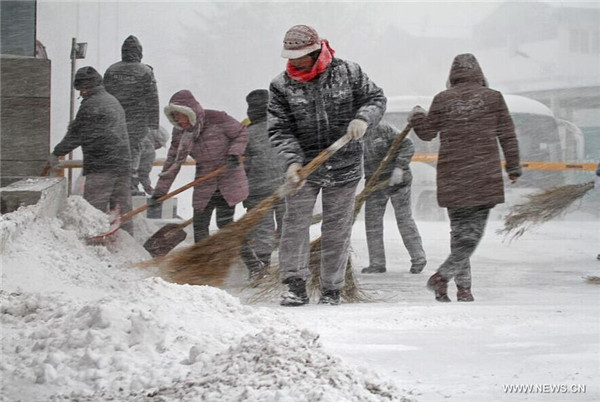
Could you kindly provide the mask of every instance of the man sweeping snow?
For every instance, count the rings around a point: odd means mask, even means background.
[[[319,303],[340,305],[340,291],[343,287],[349,249],[356,188],[361,177],[362,138],[368,128],[378,124],[385,110],[386,100],[382,90],[371,81],[358,64],[336,58],[327,40],[320,37],[314,28],[304,25],[295,25],[286,32],[283,43],[282,57],[288,59],[286,70],[271,82],[268,112],[268,127],[270,139],[287,165],[286,185],[297,189],[295,194],[286,196],[286,209],[280,246],[280,272],[283,283],[288,285],[290,291],[283,294],[281,304],[285,306],[301,305],[310,302],[306,290],[306,280],[309,275],[309,232],[313,209],[318,194],[322,191],[323,215],[320,281],[322,288]],[[354,140],[337,151],[327,162],[305,180],[298,172],[308,161],[346,134]]]

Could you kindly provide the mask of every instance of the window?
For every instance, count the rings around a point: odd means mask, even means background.
[[[569,50],[574,53],[580,52],[579,51],[579,31],[574,29],[570,29],[569,42]]]

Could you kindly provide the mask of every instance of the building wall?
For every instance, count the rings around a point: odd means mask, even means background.
[[[5,186],[24,177],[33,176],[39,176],[48,159],[50,144],[50,85],[51,65],[50,60],[42,59],[1,56],[0,61],[0,108],[2,112],[0,116],[0,164],[1,186]]]

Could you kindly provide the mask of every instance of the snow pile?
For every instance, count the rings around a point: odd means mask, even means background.
[[[72,395],[84,395],[103,389],[113,391],[123,390],[136,391],[170,384],[173,379],[185,379],[194,363],[200,361],[238,341],[242,334],[256,331],[263,326],[275,324],[270,316],[262,317],[258,310],[241,305],[238,300],[217,289],[206,287],[178,286],[153,278],[134,285],[129,292],[110,295],[87,303],[61,294],[42,295],[37,293],[9,294],[2,292],[2,326],[7,330],[2,343],[4,359],[2,370],[17,376],[27,383],[43,384],[57,392],[63,389],[69,390]]]
[[[104,399],[113,400],[143,401],[153,396],[157,400],[196,401],[201,400],[232,401],[409,401],[398,396],[396,387],[389,383],[384,383],[374,374],[357,370],[323,351],[317,335],[306,330],[281,330],[270,327],[257,334],[244,336],[239,343],[216,355],[211,359],[203,362],[190,380],[144,393],[103,394]]]
[[[150,276],[152,272],[131,268],[132,263],[150,258],[149,254],[126,233],[120,231],[115,234],[106,245],[91,246],[86,244],[86,238],[106,231],[109,227],[109,217],[94,208],[79,196],[68,197],[67,205],[57,218],[40,218],[37,210],[38,205],[23,207],[11,214],[4,215],[0,221],[0,234],[7,239],[2,249],[2,289],[19,292],[26,291],[34,292],[63,291],[66,287],[85,288],[86,292],[78,292],[84,297],[91,296],[121,286],[125,283]]]
[[[372,401],[397,399],[394,387],[378,379],[376,375],[359,371],[323,352],[316,335],[298,329],[279,313],[266,308],[256,308],[242,305],[239,300],[216,288],[170,284],[152,276],[153,272],[132,267],[130,263],[148,258],[147,252],[126,233],[121,233],[110,244],[92,246],[81,240],[107,229],[108,219],[79,197],[70,197],[67,207],[57,218],[35,218],[35,206],[23,208],[0,219],[0,231],[7,233],[2,256],[2,277],[0,323],[2,327],[1,400],[45,401],[51,399],[71,399],[100,401],[112,398],[118,400],[143,400],[151,392],[169,401],[208,399],[213,400],[323,400]]]

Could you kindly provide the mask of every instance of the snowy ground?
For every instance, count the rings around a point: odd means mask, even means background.
[[[430,262],[421,275],[408,274],[409,261],[390,214],[386,219],[387,274],[357,276],[360,282],[378,301],[374,303],[333,306],[311,305],[298,308],[281,308],[275,299],[248,305],[252,291],[245,288],[245,271],[235,268],[226,289],[172,285],[153,277],[154,272],[133,267],[129,263],[148,258],[139,242],[156,228],[147,221],[137,220],[138,242],[124,235],[108,247],[85,245],[79,238],[100,229],[104,220],[82,200],[72,197],[67,211],[58,219],[36,219],[34,206],[0,218],[2,273],[0,322],[2,326],[1,401],[81,400],[248,401],[377,401],[409,399],[423,401],[478,401],[487,400],[592,401],[600,398],[600,286],[587,283],[585,277],[600,274],[600,234],[598,220],[558,220],[533,230],[514,242],[505,242],[495,232],[501,222],[492,221],[472,262],[475,303],[436,303],[423,284],[448,253],[448,222],[418,222]],[[355,223],[353,238],[353,260],[357,271],[368,263],[363,221]],[[535,386],[528,394],[522,390],[505,391],[509,386]]]

